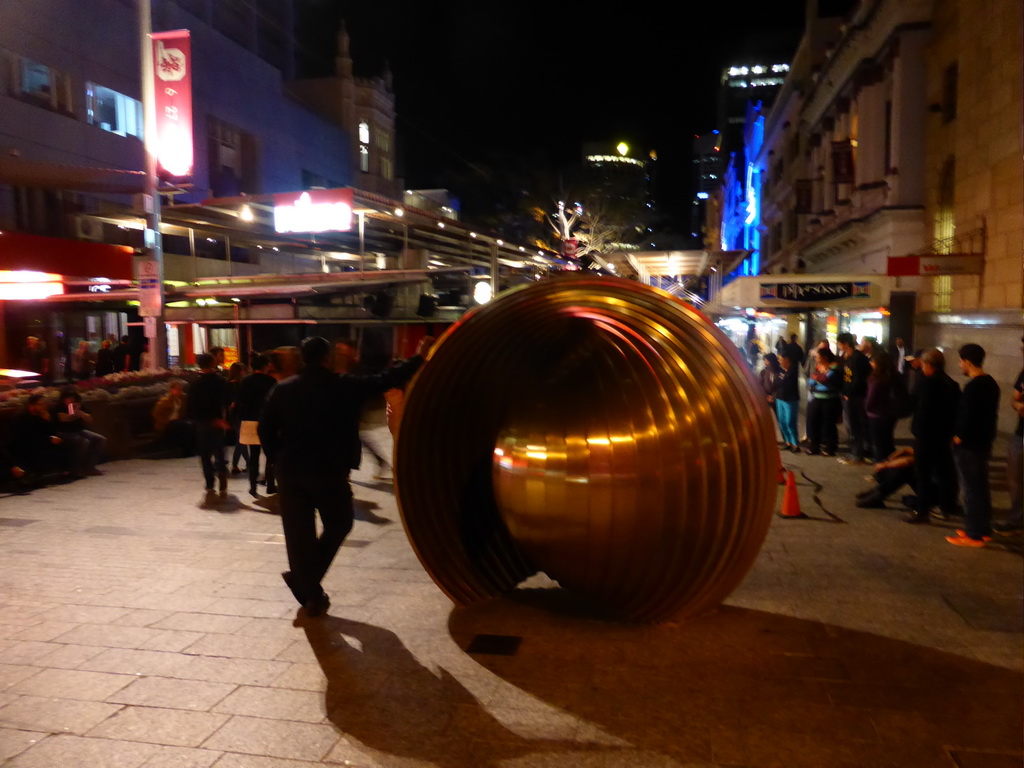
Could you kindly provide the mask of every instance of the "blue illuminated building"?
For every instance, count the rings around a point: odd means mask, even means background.
[[[722,196],[721,250],[726,251],[745,251],[750,252],[735,270],[724,278],[723,285],[736,277],[759,274],[761,261],[761,179],[762,169],[756,165],[756,159],[763,143],[765,118],[763,103],[759,101],[748,103],[742,147],[731,154],[723,177]]]

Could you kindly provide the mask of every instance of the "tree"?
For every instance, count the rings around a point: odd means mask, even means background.
[[[628,223],[623,216],[604,201],[592,206],[585,207],[582,203],[577,202],[567,211],[564,201],[557,201],[557,212],[548,218],[554,232],[562,242],[572,239],[577,240],[576,257],[581,259],[585,257],[603,267],[608,267],[605,257],[616,252],[639,250],[637,243],[646,233],[643,229]]]

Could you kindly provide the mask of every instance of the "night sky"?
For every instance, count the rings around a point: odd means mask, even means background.
[[[659,196],[663,210],[684,206],[692,194],[688,177],[692,136],[715,128],[718,80],[723,66],[760,59],[788,62],[802,32],[804,4],[798,0],[779,2],[631,3],[601,14],[590,4],[524,2],[493,4],[455,0],[440,4],[398,4],[391,11],[378,4],[309,0],[319,36],[308,36],[309,72],[331,65],[322,53],[331,49],[338,18],[346,18],[357,74],[378,74],[386,58],[391,64],[396,92],[402,167],[408,187],[451,186],[451,178],[500,157],[555,167],[580,160],[582,142],[625,140],[640,148],[657,150],[659,159]]]

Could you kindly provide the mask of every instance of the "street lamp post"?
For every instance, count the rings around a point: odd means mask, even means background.
[[[141,71],[141,89],[144,117],[145,174],[146,178],[143,200],[144,234],[144,256],[137,264],[140,289],[140,314],[144,317],[145,335],[149,348],[148,365],[153,368],[167,367],[166,328],[164,324],[164,269],[160,227],[160,201],[158,189],[157,162],[158,145],[152,43],[151,0],[139,0],[139,28]],[[146,299],[147,292],[152,298]]]

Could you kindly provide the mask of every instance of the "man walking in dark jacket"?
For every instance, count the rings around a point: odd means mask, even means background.
[[[187,397],[187,414],[195,424],[197,447],[203,471],[208,499],[213,494],[215,473],[219,480],[219,491],[222,498],[227,494],[227,468],[224,453],[224,441],[227,428],[226,413],[228,393],[228,383],[219,373],[212,355],[204,353],[196,356],[196,360],[202,372],[201,376],[189,386]]]
[[[837,345],[842,355],[843,380],[842,391],[843,413],[848,436],[849,456],[840,460],[844,463],[862,464],[867,453],[867,420],[864,405],[871,368],[869,359],[856,346],[854,337],[849,333],[841,333],[837,338]]]
[[[422,353],[429,347],[430,339],[422,341],[417,355],[401,365],[371,376],[339,375],[332,371],[332,344],[320,337],[305,338],[301,348],[304,367],[298,375],[279,382],[269,397],[260,420],[259,437],[267,456],[274,464],[290,570],[281,575],[309,617],[322,615],[330,605],[320,583],[353,524],[353,508],[349,472],[359,466],[361,447],[358,430],[361,410],[366,400],[407,382],[423,362]],[[317,538],[315,516],[319,512],[323,533]]]
[[[996,435],[1000,389],[994,379],[982,369],[986,351],[979,345],[971,343],[961,347],[959,351],[961,372],[969,378],[961,396],[957,413],[955,433],[953,437],[955,461],[964,498],[965,516],[965,528],[952,537],[947,537],[947,541],[957,546],[970,547],[982,547],[991,537],[991,496],[988,478],[988,463]]]
[[[947,517],[958,512],[956,475],[952,455],[952,442],[960,393],[959,386],[945,372],[945,357],[939,349],[930,348],[923,353],[920,364],[920,375],[914,394],[915,403],[911,424],[911,431],[915,439],[914,445],[917,500],[914,512],[902,519],[909,523],[929,523],[932,508],[937,505]]]
[[[799,370],[805,361],[806,357],[803,349],[799,343],[797,334],[790,334],[789,343],[785,345],[785,352],[792,362],[793,367]]]

